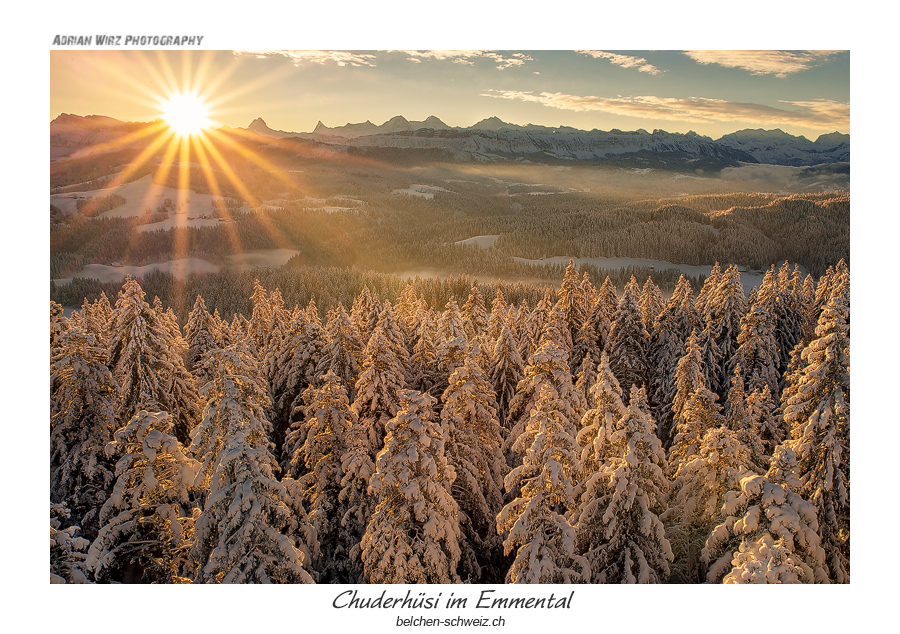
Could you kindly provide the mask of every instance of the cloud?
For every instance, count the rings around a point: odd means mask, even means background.
[[[602,51],[579,50],[575,52],[592,57],[596,59],[608,59],[612,64],[620,66],[624,68],[636,68],[638,71],[654,75],[659,75],[665,72],[650,64],[646,59],[632,56]]]
[[[472,50],[428,50],[422,51],[407,50],[403,51],[393,51],[406,54],[409,60],[419,62],[423,59],[428,59],[441,61],[448,60],[458,64],[474,65],[474,59],[489,59],[497,64],[497,68],[503,70],[508,68],[522,66],[528,61],[533,61],[532,57],[522,53],[515,53],[507,55],[494,51]]]
[[[725,100],[701,97],[673,98],[650,96],[608,97],[582,96],[545,92],[540,93],[506,90],[490,90],[480,94],[489,97],[538,103],[548,107],[579,112],[598,111],[611,114],[641,118],[707,123],[740,122],[766,126],[789,125],[833,130],[849,128],[849,103],[842,103],[829,100],[795,101],[782,101],[791,108],[781,108],[759,104],[731,102]]]
[[[295,65],[299,65],[305,62],[320,64],[333,63],[339,66],[366,66],[375,67],[375,55],[356,53],[348,51],[268,50],[253,50],[251,51],[235,51],[235,55],[247,55],[262,59],[279,56],[287,58]]]
[[[752,75],[773,75],[780,78],[784,78],[790,74],[803,71],[823,63],[840,51],[787,51],[771,50],[749,51],[734,50],[716,51],[701,51],[691,50],[683,53],[701,65],[715,64],[731,68],[737,68],[749,71]]]

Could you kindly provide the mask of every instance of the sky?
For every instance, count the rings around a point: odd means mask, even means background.
[[[220,124],[243,128],[259,116],[273,129],[310,133],[319,121],[330,127],[367,121],[380,124],[398,114],[418,122],[433,114],[450,126],[466,127],[492,115],[511,123],[595,129],[694,131],[714,138],[745,128],[779,129],[812,139],[826,132],[850,133],[850,51],[766,50],[621,51],[617,50],[329,50],[236,50],[232,51],[166,50],[57,50],[50,51],[50,119],[62,113],[82,115],[99,114],[130,121],[148,121],[161,117],[161,102],[173,94],[187,91],[197,93],[210,105],[211,119]]]

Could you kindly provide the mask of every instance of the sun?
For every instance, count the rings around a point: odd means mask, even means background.
[[[180,93],[173,95],[162,104],[163,116],[165,120],[175,133],[181,136],[189,136],[198,134],[212,124],[209,118],[209,107],[200,97],[192,93]]]

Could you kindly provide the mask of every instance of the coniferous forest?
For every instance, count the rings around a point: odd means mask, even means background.
[[[437,292],[420,283],[381,294],[367,283],[349,299],[296,305],[286,302],[279,287],[255,281],[242,311],[220,315],[215,297],[196,292],[179,298],[185,319],[130,277],[112,293],[105,288],[66,318],[59,303],[50,303],[51,583],[848,583],[850,579],[850,267],[841,259],[815,278],[787,265],[769,268],[761,284],[746,294],[736,266],[716,267],[698,288],[682,276],[667,295],[650,279],[600,280],[570,263],[557,287],[532,286],[527,292],[498,284]]]
[[[261,617],[278,613],[304,629],[316,628],[314,606],[340,631],[396,627],[489,625],[563,624],[553,611],[541,622],[537,610],[576,607],[604,629],[635,628],[634,611],[609,603],[613,584],[850,584],[850,52],[846,50],[586,50],[597,36],[587,27],[584,50],[207,50],[206,13],[196,35],[138,35],[138,43],[91,42],[71,25],[55,34],[50,58],[49,205],[50,397],[50,584],[304,584],[300,610],[249,607],[245,602],[188,613],[208,630],[213,611],[235,631],[264,629]],[[384,11],[393,25],[415,15],[411,32],[472,32],[472,25],[502,25],[503,32],[559,31],[594,23],[583,8],[554,7],[559,29],[534,13],[486,6]],[[751,612],[704,598],[679,604],[676,588],[664,588],[672,609],[653,598],[667,629],[695,629]],[[682,30],[666,12],[619,20],[603,8],[602,20],[701,34],[700,15],[720,23],[720,9],[668,7],[691,21]],[[334,20],[317,17],[322,3],[303,13],[303,39],[346,29],[363,15],[367,35],[383,30],[367,13],[340,6]],[[800,32],[783,5],[755,31],[742,14],[740,32]],[[540,590],[498,584],[587,584],[557,599],[520,594]],[[244,17],[265,16],[267,34],[286,24],[296,45],[297,22],[255,6]],[[434,584],[399,591],[408,598],[366,596],[362,584]],[[109,606],[80,607],[69,614],[95,630]],[[890,235],[883,206],[869,204],[859,219]],[[440,584],[498,585],[477,597]],[[798,621],[833,620],[834,611],[805,609]],[[798,8],[806,32],[817,13]],[[867,576],[858,551],[857,584]],[[858,521],[856,541],[869,542]]]

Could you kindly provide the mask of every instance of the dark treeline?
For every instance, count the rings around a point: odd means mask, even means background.
[[[843,260],[815,280],[786,265],[770,271],[747,297],[736,266],[715,267],[697,292],[681,277],[667,300],[654,282],[599,280],[569,264],[557,285],[475,285],[470,277],[413,281],[349,268],[276,270],[195,278],[177,289],[178,302],[162,302],[174,281],[162,274],[104,289],[66,319],[56,302],[50,304],[51,582],[251,583],[848,583],[850,566],[849,393],[849,269]],[[225,298],[242,292],[245,304],[230,319],[222,312]],[[189,312],[182,328],[175,307]]]

